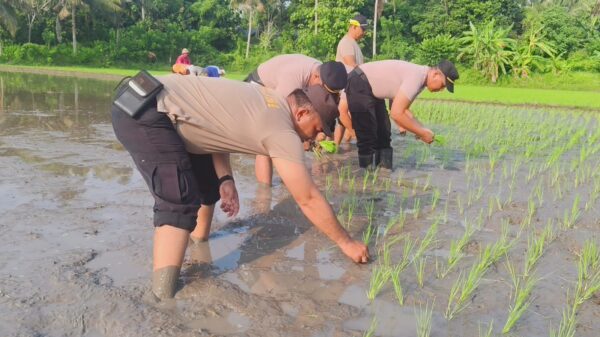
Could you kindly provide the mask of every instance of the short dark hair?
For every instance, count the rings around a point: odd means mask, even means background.
[[[291,93],[290,93],[288,97],[293,97],[295,103],[298,107],[307,108],[314,111],[314,107],[312,103],[306,94],[303,90],[304,89],[296,89]]]

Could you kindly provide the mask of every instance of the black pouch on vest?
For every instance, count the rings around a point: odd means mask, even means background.
[[[125,81],[118,87],[113,104],[129,115],[134,118],[152,101],[163,88],[163,84],[145,70],[142,70],[133,77]]]

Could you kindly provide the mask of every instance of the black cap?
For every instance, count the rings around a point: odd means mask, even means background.
[[[354,26],[360,26],[363,30],[367,30],[369,27],[369,25],[367,19],[364,15],[360,14],[357,14],[354,18],[350,20],[350,24]]]
[[[314,108],[321,118],[323,126],[323,131],[327,136],[331,136],[333,127],[335,127],[335,120],[339,115],[338,106],[335,99],[334,94],[329,93],[326,89],[319,85],[314,85],[303,89],[304,92],[307,96]]]
[[[455,82],[459,78],[459,74],[454,64],[451,62],[447,60],[443,60],[438,64],[437,68],[445,75],[446,83],[446,87],[449,92],[453,93],[454,91],[454,80]]]
[[[332,61],[323,63],[320,67],[320,74],[321,80],[324,85],[329,91],[336,92],[342,90],[346,87],[347,81],[347,74],[346,69],[343,63]]]

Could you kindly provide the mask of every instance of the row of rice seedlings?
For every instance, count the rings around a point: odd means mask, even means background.
[[[463,250],[470,241],[473,235],[477,230],[471,223],[466,221],[465,230],[462,237],[458,240],[452,240],[450,244],[450,248],[446,267],[444,271],[440,274],[440,278],[445,278],[449,273],[458,263],[464,256]]]
[[[493,244],[486,246],[479,256],[477,260],[465,278],[461,274],[453,285],[451,289],[445,316],[449,320],[468,306],[470,299],[477,288],[482,278],[492,264],[500,260],[516,242],[518,237],[512,240],[508,240],[508,226],[504,225],[502,228],[502,233],[500,239]]]
[[[600,291],[600,255],[597,244],[591,240],[587,240],[578,258],[578,278],[575,296],[573,300],[573,304],[563,310],[561,321],[557,330],[551,329],[550,336],[555,337],[574,337],[576,332],[577,314],[579,307],[586,301],[591,298],[594,293]]]
[[[522,277],[528,277],[533,268],[539,259],[543,254],[545,249],[556,237],[556,233],[553,226],[553,220],[549,219],[546,226],[542,232],[538,237],[534,238],[528,238],[527,260],[525,262]]]
[[[433,309],[434,305],[432,303],[431,307],[427,302],[424,309],[421,304],[418,311],[415,307],[415,319],[416,323],[417,337],[430,337],[431,333],[432,325]]]
[[[543,254],[548,244],[554,240],[555,234],[551,220],[550,220],[540,235],[534,238],[530,237],[528,239],[527,258],[523,266],[523,271],[521,275],[517,275],[515,268],[508,260],[506,263],[506,267],[512,279],[514,291],[513,296],[513,303],[510,305],[508,317],[502,331],[505,334],[511,331],[514,326],[518,321],[529,306],[531,302],[530,297],[533,289],[539,280],[539,278],[535,277],[532,273],[533,268],[539,259]]]
[[[386,284],[391,275],[389,268],[383,264],[377,264],[373,269],[370,280],[369,287],[367,291],[367,298],[372,301],[373,301]]]

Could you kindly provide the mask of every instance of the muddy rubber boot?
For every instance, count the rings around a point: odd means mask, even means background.
[[[378,152],[380,159],[380,163],[381,167],[391,170],[393,170],[393,148],[386,148],[378,150]]]
[[[175,294],[177,287],[177,283],[179,276],[181,267],[175,266],[169,266],[157,270],[153,272],[152,291],[157,298],[161,300],[166,299],[173,298]]]
[[[359,155],[359,166],[362,168],[373,168],[373,169],[377,166],[376,157],[376,153],[370,153],[372,154],[364,155]]]

